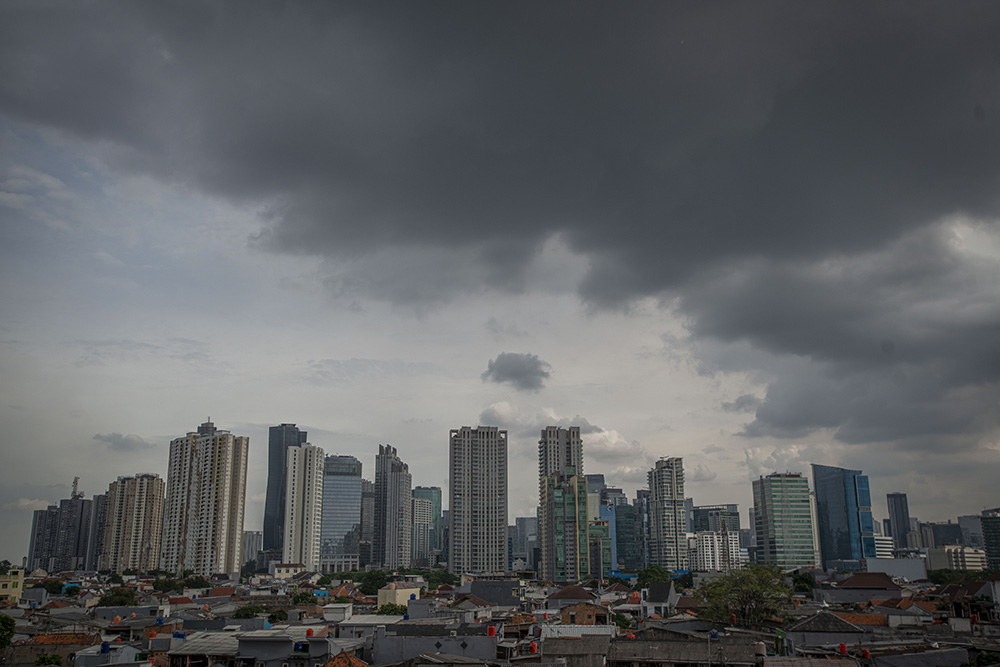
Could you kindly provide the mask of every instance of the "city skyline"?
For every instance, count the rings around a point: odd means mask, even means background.
[[[811,463],[866,471],[880,519],[886,492],[907,493],[910,515],[934,522],[998,505],[991,484],[1000,474],[1000,368],[995,353],[1000,314],[1000,207],[994,193],[1000,166],[1000,117],[994,35],[1000,31],[1000,7],[981,2],[965,7],[780,2],[766,5],[513,3],[250,5],[243,3],[36,3],[16,1],[0,4],[0,375],[0,533],[12,536],[0,558],[24,556],[33,513],[69,496],[74,476],[90,498],[120,476],[145,471],[165,475],[170,440],[211,414],[223,428],[250,438],[245,528],[263,529],[269,427],[294,422],[328,453],[355,456],[371,471],[377,443],[394,443],[417,484],[448,488],[445,433],[456,424],[483,424],[508,431],[510,471],[534,469],[540,428],[578,424],[587,451],[587,469],[631,496],[660,457],[684,458],[686,492],[699,504],[750,504],[750,481],[770,472],[807,472]],[[526,516],[538,494],[538,477],[510,474],[510,516]]]

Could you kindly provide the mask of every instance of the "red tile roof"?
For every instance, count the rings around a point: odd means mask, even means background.
[[[832,612],[838,617],[855,625],[862,626],[887,626],[886,614],[862,614],[839,612]]]
[[[76,633],[52,633],[54,634],[37,635],[30,642],[35,645],[57,645],[80,644],[92,644],[100,641],[100,634]]]

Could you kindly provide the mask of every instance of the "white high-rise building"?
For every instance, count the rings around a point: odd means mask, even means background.
[[[741,567],[747,563],[740,548],[738,532],[698,531],[691,540],[693,547],[690,554],[691,568],[697,571],[710,572],[724,572]]]
[[[566,474],[567,468],[572,467],[574,471],[568,476],[577,475],[583,477],[583,450],[579,427],[562,428],[555,426],[549,426],[542,430],[538,449],[539,481],[540,495],[545,486],[545,478],[551,475],[561,475]]]
[[[325,455],[322,448],[307,443],[286,448],[286,471],[284,525],[282,559],[283,563],[302,563],[308,571],[319,571],[323,502],[323,491]]]
[[[650,527],[650,565],[657,565],[669,570],[688,569],[688,552],[686,534],[686,515],[684,503],[684,477],[682,457],[664,457],[657,461],[653,469],[648,472]]]
[[[240,571],[249,437],[235,436],[228,431],[217,429],[209,420],[196,431],[171,441],[169,458],[160,568],[178,574],[185,570],[193,570],[197,575],[208,576],[218,573],[234,573]]]
[[[407,466],[398,456],[395,448],[380,443],[375,468],[374,530],[372,552],[372,560],[384,569],[408,568],[411,561],[412,518],[412,479]]]
[[[102,568],[117,573],[130,569],[143,573],[158,567],[160,557],[164,502],[166,483],[156,474],[144,473],[129,477],[122,476],[110,484],[107,496],[106,513],[101,560]]]
[[[416,567],[426,567],[431,545],[432,511],[432,501],[426,498],[412,497],[412,520],[413,524],[411,540],[411,564]]]
[[[450,431],[449,444],[450,485],[449,494],[450,547],[449,554],[449,568],[452,573],[482,573],[506,571],[508,550],[507,527],[507,432],[496,427],[480,426],[476,428],[465,426]]]

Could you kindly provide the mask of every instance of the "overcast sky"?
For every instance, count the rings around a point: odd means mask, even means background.
[[[537,436],[546,424],[583,426],[585,472],[601,472],[632,495],[658,456],[684,456],[688,494],[698,503],[750,503],[750,479],[775,470],[808,471],[809,462],[860,468],[870,475],[875,516],[886,516],[885,492],[908,491],[911,515],[938,521],[1000,505],[1000,10],[996,3],[496,2],[111,3],[10,1],[0,4],[0,378],[0,559],[25,556],[33,511],[68,495],[74,475],[89,497],[120,475],[166,471],[168,443],[207,419],[251,439],[246,529],[261,527],[268,425],[294,421],[326,452],[359,456],[370,479],[378,443],[395,445],[417,484],[447,486],[447,431],[465,425],[498,425],[510,432],[511,519],[534,512]]]

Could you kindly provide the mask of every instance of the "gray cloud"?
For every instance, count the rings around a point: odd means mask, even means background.
[[[148,442],[139,436],[132,434],[126,435],[116,432],[105,434],[96,434],[93,438],[93,440],[106,444],[109,449],[115,452],[136,452],[149,450],[156,446],[152,443]]]
[[[429,372],[432,368],[431,364],[393,360],[366,359],[352,358],[343,360],[333,359],[315,360],[308,362],[307,378],[311,383],[319,385],[348,383],[363,380],[382,379],[396,377],[410,377]]]
[[[751,394],[744,394],[737,397],[733,402],[723,402],[721,406],[724,411],[737,413],[754,411],[762,402],[760,398]]]
[[[494,359],[489,360],[487,370],[482,373],[483,382],[507,383],[522,391],[536,391],[544,387],[544,381],[550,377],[551,366],[536,355],[527,353],[514,353],[502,352]]]
[[[685,478],[691,482],[700,483],[712,481],[716,479],[718,474],[711,470],[703,463],[697,463],[694,469],[686,473]]]

